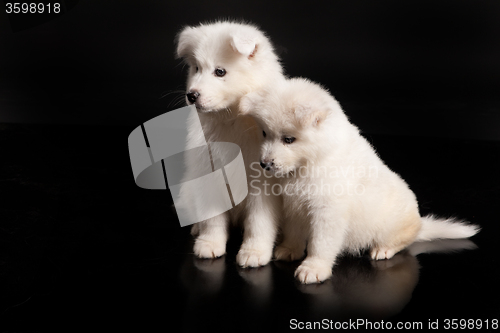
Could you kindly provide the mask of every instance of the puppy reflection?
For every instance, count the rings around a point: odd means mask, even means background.
[[[216,295],[220,290],[223,284],[226,269],[225,258],[207,259],[200,259],[192,255],[187,255],[181,270],[180,278],[184,285],[190,292],[190,294],[195,295],[199,293],[206,295]]]
[[[185,286],[188,290],[191,298],[199,298],[199,295],[215,297],[219,294],[224,284],[225,276],[228,272],[225,257],[212,259],[200,259],[192,255],[187,255],[181,270],[180,278]],[[256,268],[246,269],[239,267],[235,267],[239,275],[243,281],[242,295],[246,303],[256,308],[260,308],[268,304],[270,295],[272,290],[272,265],[268,265]],[[239,281],[232,281],[232,284]]]
[[[246,283],[244,290],[244,296],[250,306],[251,306],[255,309],[259,309],[263,310],[266,309],[269,303],[272,290],[272,265],[268,265],[257,268],[245,269],[238,266],[238,273]]]
[[[423,253],[450,253],[478,248],[472,241],[464,239],[457,240],[439,240],[414,243],[391,259],[382,261],[374,261],[367,258],[344,257],[334,269],[332,278],[321,284],[304,285],[296,282],[298,290],[306,295],[307,307],[310,316],[320,318],[338,318],[354,316],[370,319],[380,319],[390,317],[400,312],[408,303],[417,284],[420,267],[416,256]],[[232,293],[241,293],[242,302],[261,312],[268,310],[273,292],[273,269],[277,268],[291,272],[283,276],[292,276],[299,263],[290,263],[278,261],[260,268],[244,269],[227,263],[225,257],[208,260],[199,259],[190,254],[186,256],[180,277],[188,291],[187,313],[208,318],[222,310],[225,305],[213,302],[221,295],[221,289],[230,289]],[[227,286],[225,276],[234,276],[232,269],[236,269],[241,279],[227,278]],[[195,324],[187,319],[190,327]],[[290,307],[295,307],[294,302],[290,302]],[[293,293],[289,293],[293,299]]]
[[[184,306],[183,316],[181,320],[182,329],[178,331],[189,332],[201,332],[206,330],[206,323],[210,323],[220,313],[224,311],[224,304],[219,301],[222,290],[225,282],[226,268],[225,257],[214,259],[200,259],[189,253],[185,256],[179,277],[187,292]]]
[[[419,269],[420,267],[416,256],[423,253],[450,253],[464,250],[475,249],[476,245],[470,240],[461,239],[459,240],[439,240],[413,243],[404,251],[396,255],[391,260],[377,261],[348,257],[344,258],[333,271],[333,277],[322,284],[307,285],[297,284],[299,290],[308,295],[311,315],[322,317],[334,315],[344,317],[356,315],[366,318],[379,319],[390,317],[400,312],[411,299],[412,293],[418,282]],[[275,262],[281,267],[287,264]]]

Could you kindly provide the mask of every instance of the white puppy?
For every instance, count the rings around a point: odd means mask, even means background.
[[[275,258],[286,260],[296,260],[303,256],[307,240],[307,256],[294,273],[302,283],[314,283],[323,281],[331,276],[336,257],[343,251],[358,253],[365,249],[370,249],[372,259],[388,259],[413,242],[438,238],[465,238],[474,235],[480,228],[451,220],[437,219],[431,216],[420,217],[416,197],[402,179],[382,162],[371,146],[359,133],[358,129],[350,123],[336,100],[320,86],[304,79],[290,79],[270,89],[252,93],[243,98],[240,107],[242,112],[254,116],[261,127],[264,140],[261,150],[261,166],[281,180],[280,187],[276,186],[273,193],[282,192],[284,200],[284,240],[275,250]]]
[[[179,33],[177,43],[177,54],[189,67],[186,96],[187,103],[196,105],[205,137],[207,142],[234,142],[241,148],[246,167],[248,180],[253,179],[249,166],[252,161],[259,161],[261,136],[255,121],[250,117],[241,115],[239,111],[240,99],[246,94],[283,79],[282,68],[270,42],[264,34],[252,25],[229,22],[218,22],[210,24],[201,24],[195,27],[186,27]],[[246,200],[228,212],[196,224],[192,227],[192,234],[197,236],[194,247],[195,254],[202,258],[210,258],[222,256],[225,252],[228,235],[228,225],[231,220],[244,219],[244,236],[243,243],[237,256],[237,263],[244,267],[265,265],[270,261],[276,235],[277,221],[281,207],[279,202],[280,198],[275,196],[265,196],[254,188],[250,189]],[[196,174],[197,160],[187,161],[188,173]],[[200,142],[192,130],[189,140]],[[197,119],[192,119],[195,124]]]

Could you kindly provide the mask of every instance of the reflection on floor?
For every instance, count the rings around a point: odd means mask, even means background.
[[[462,239],[458,240],[439,240],[415,243],[389,260],[373,261],[366,256],[361,258],[344,257],[334,269],[333,277],[321,284],[303,285],[295,281],[295,287],[303,296],[300,306],[306,308],[306,316],[314,319],[331,318],[341,319],[352,318],[365,318],[376,320],[389,318],[401,312],[411,298],[419,278],[419,264],[417,256],[424,253],[455,253],[465,250],[475,249],[476,245],[470,240]],[[181,280],[189,291],[189,300],[185,313],[196,315],[201,311],[206,313],[214,309],[199,308],[208,298],[215,299],[221,296],[223,286],[229,283],[230,275],[229,270],[236,271],[244,282],[242,297],[239,301],[255,311],[272,313],[275,284],[280,282],[272,274],[287,275],[290,279],[299,263],[292,263],[275,261],[265,267],[244,269],[228,263],[225,257],[214,259],[199,259],[191,254],[186,254],[180,276]],[[287,302],[295,303],[292,296]]]

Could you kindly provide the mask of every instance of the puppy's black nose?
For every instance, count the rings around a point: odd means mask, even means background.
[[[194,103],[200,95],[198,91],[192,91],[186,94],[186,95],[189,102]]]
[[[272,162],[265,162],[261,161],[260,164],[260,165],[263,169],[270,170],[270,167],[274,165],[274,162],[270,161]]]

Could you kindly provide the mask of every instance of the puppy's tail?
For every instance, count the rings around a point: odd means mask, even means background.
[[[446,219],[442,218],[437,218],[432,215],[428,215],[421,218],[422,223],[422,227],[417,237],[416,241],[427,241],[435,239],[458,239],[467,238],[472,236],[479,232],[480,228],[479,226],[471,224],[451,218]]]

